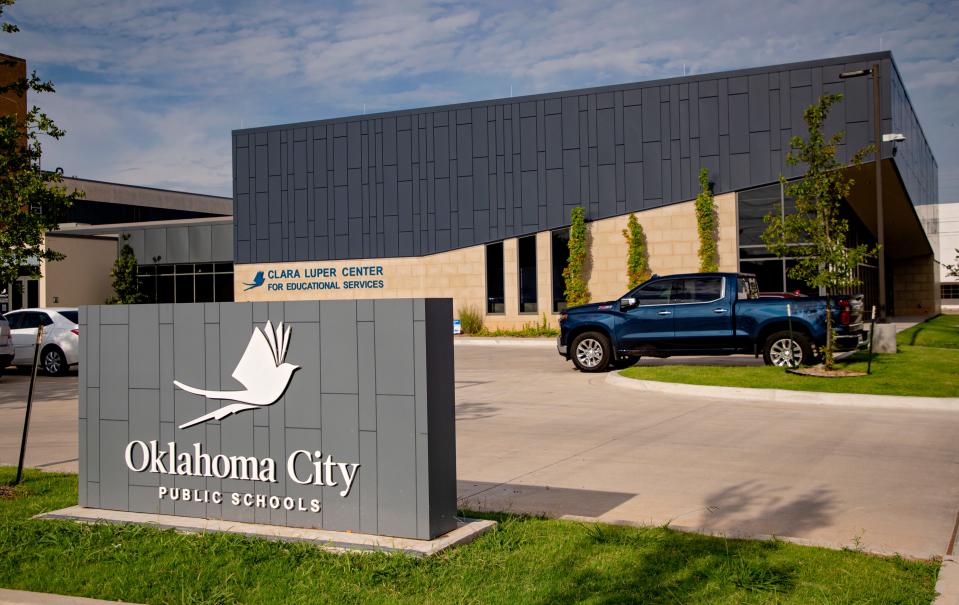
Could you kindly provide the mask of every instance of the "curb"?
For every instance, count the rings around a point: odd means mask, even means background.
[[[540,338],[536,337],[532,338],[514,337],[470,337],[454,336],[454,345],[471,346],[510,346],[534,348],[556,348],[556,338]]]
[[[942,398],[838,393],[733,387],[708,386],[643,380],[624,377],[617,372],[607,374],[606,382],[612,385],[652,393],[662,393],[672,395],[684,395],[722,399],[851,407],[959,412],[959,398]]]
[[[935,589],[937,596],[933,605],[955,605],[959,604],[959,571],[955,558],[951,556],[945,556],[942,561]]]

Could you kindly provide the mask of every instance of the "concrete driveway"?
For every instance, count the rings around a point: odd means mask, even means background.
[[[959,412],[904,411],[681,398],[622,389],[604,382],[605,375],[580,374],[547,347],[456,345],[457,409],[457,453],[460,505],[468,508],[595,518],[610,521],[662,524],[727,535],[778,535],[834,546],[849,546],[921,557],[945,553],[959,509]],[[42,469],[76,471],[76,375],[63,378],[39,377],[27,462]],[[16,464],[28,376],[13,374],[0,378],[0,465]]]
[[[779,535],[834,546],[849,546],[921,557],[944,554],[950,541],[959,505],[959,412],[924,412],[681,398],[624,389],[604,383],[605,375],[580,374],[548,348],[456,346],[457,404],[457,451],[460,505],[472,508],[591,517],[611,521],[673,525],[705,532],[733,535]]]

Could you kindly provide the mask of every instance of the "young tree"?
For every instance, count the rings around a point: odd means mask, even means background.
[[[137,274],[137,263],[134,251],[127,241],[130,237],[127,233],[122,236],[123,245],[111,271],[112,285],[115,294],[106,300],[104,304],[133,304],[142,302],[144,296],[139,292]]]
[[[950,264],[940,263],[945,267],[947,271],[949,276],[955,277],[959,277],[959,249],[955,249],[956,257],[954,264]]]
[[[622,231],[627,243],[627,275],[628,289],[630,290],[649,279],[651,275],[646,237],[643,229],[634,214],[630,214],[626,228]]]
[[[713,272],[718,271],[718,249],[717,245],[718,231],[718,218],[711,186],[708,177],[708,170],[704,168],[700,170],[699,179],[701,190],[695,199],[695,207],[699,239],[699,245],[698,254],[700,262],[699,272]]]
[[[56,230],[65,211],[82,193],[69,193],[61,186],[62,176],[59,171],[44,171],[40,169],[41,149],[41,134],[59,140],[65,133],[35,105],[24,114],[18,112],[0,115],[0,284],[13,283],[24,271],[32,277],[40,276],[39,263],[33,262],[38,259],[49,262],[63,259],[63,255],[45,246],[44,232]],[[37,93],[54,92],[52,82],[40,80],[35,71],[28,77],[23,77],[11,82],[0,82],[0,95],[15,94],[21,98],[29,92]],[[2,21],[0,28],[4,33],[15,33],[20,30],[16,25]],[[13,4],[14,0],[0,0],[0,21],[5,9]],[[19,62],[8,59],[0,59],[0,66],[15,67]]]
[[[768,227],[761,237],[769,250],[781,257],[798,257],[788,275],[814,288],[822,288],[827,296],[827,338],[824,350],[824,367],[833,369],[834,335],[830,298],[845,289],[860,283],[856,276],[856,268],[878,249],[864,244],[849,247],[847,236],[849,224],[841,215],[841,204],[848,196],[855,181],[845,171],[846,166],[836,158],[837,147],[844,137],[845,132],[838,132],[826,140],[821,130],[832,106],[843,97],[838,94],[825,95],[803,112],[808,134],[806,141],[797,136],[792,138],[786,160],[789,165],[804,165],[807,171],[801,179],[790,182],[780,175],[787,196],[794,198],[796,211],[783,217],[773,214],[764,217]],[[860,149],[852,158],[851,165],[858,166],[871,147]]]
[[[589,303],[591,296],[584,275],[584,271],[588,258],[588,237],[584,208],[580,206],[572,209],[569,243],[569,255],[567,264],[562,273],[565,283],[565,293],[567,306],[571,307]]]

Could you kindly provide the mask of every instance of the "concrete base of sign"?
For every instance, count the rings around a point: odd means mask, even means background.
[[[875,333],[873,337],[873,352],[877,353],[892,354],[897,353],[896,328],[895,324],[876,324],[875,329]]]
[[[190,533],[211,532],[228,532],[271,540],[308,542],[326,550],[337,552],[352,551],[373,551],[400,552],[416,556],[429,556],[451,547],[469,543],[496,525],[496,521],[465,518],[459,521],[455,529],[432,540],[423,540],[317,529],[311,529],[169,515],[149,514],[74,506],[37,515],[38,519],[72,520],[87,523],[140,524]]]

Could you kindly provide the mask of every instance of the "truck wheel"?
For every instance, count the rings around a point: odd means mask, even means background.
[[[578,369],[584,372],[600,372],[606,370],[610,363],[612,357],[610,344],[606,336],[597,332],[586,332],[579,335],[573,340],[571,358]]]
[[[52,346],[42,351],[41,362],[43,368],[48,375],[55,376],[61,376],[66,374],[69,368],[67,361],[62,351],[57,346]]]
[[[640,356],[621,356],[610,365],[618,369],[624,369],[633,366],[640,358]]]
[[[814,359],[811,343],[804,334],[794,332],[782,331],[770,335],[765,341],[763,351],[763,358],[766,365],[772,365],[780,367],[788,367],[792,368],[812,363]]]

